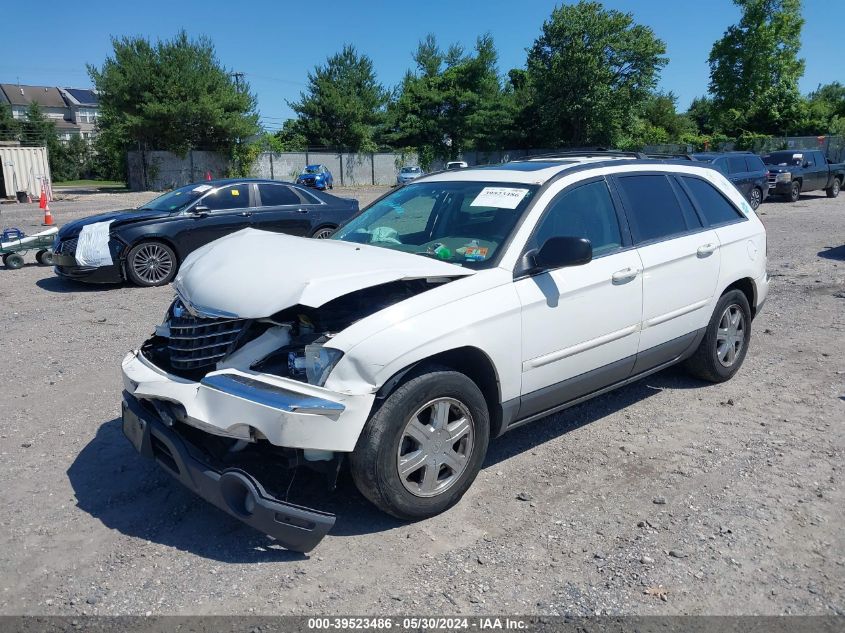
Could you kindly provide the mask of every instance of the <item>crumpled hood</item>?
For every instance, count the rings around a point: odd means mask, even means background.
[[[438,277],[460,277],[474,274],[473,270],[430,258],[373,246],[334,240],[316,240],[248,228],[221,238],[198,249],[185,259],[173,285],[183,301],[200,313],[245,318],[267,317],[287,307],[302,305],[316,308],[337,297],[359,290],[399,280]]]
[[[78,235],[83,226],[106,221],[112,221],[112,227],[139,221],[169,216],[168,212],[149,210],[128,209],[102,213],[90,216],[65,224],[61,229],[59,235],[60,239],[71,237]]]

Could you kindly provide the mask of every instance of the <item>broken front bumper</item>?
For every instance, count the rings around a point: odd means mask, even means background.
[[[202,453],[140,404],[131,394],[124,392],[122,407],[123,432],[141,455],[153,459],[184,485],[209,502],[252,527],[275,538],[282,546],[293,551],[306,552],[314,548],[334,525],[335,517],[330,514],[284,502],[267,493],[261,484],[245,471],[231,467],[220,471],[199,457]]]
[[[374,394],[353,395],[334,392],[327,389],[284,378],[230,369],[212,372],[197,382],[169,374],[155,365],[140,352],[132,352],[124,358],[122,366],[125,391],[140,399],[177,405],[178,413],[175,419],[211,434],[246,440],[265,439],[275,446],[338,452],[351,452],[368,418],[375,398]]]

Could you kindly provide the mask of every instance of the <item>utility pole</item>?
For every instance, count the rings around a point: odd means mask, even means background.
[[[244,72],[234,71],[229,74],[234,80],[236,87],[237,93],[242,93],[242,82],[244,78]],[[236,156],[236,162],[235,167],[238,172],[240,171],[239,167],[239,156]],[[239,136],[236,139],[236,145],[240,147],[241,140]]]

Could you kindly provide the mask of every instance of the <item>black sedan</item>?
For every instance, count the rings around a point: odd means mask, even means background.
[[[232,179],[193,184],[173,190],[135,209],[98,214],[67,224],[61,228],[54,245],[55,272],[61,277],[97,283],[118,283],[127,279],[140,286],[155,286],[167,284],[172,280],[185,257],[194,250],[223,236],[248,227],[314,238],[327,238],[335,229],[358,211],[358,202],[284,182],[252,179]]]

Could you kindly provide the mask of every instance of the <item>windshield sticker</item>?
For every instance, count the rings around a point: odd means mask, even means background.
[[[793,159],[801,159],[803,156],[803,154],[799,153],[794,153],[792,156]]]
[[[196,187],[195,187],[192,191],[201,193],[209,190],[213,188],[209,185],[203,184]]]
[[[239,196],[240,193],[239,190],[235,189],[231,189],[230,192],[232,196]]]
[[[529,189],[500,187],[485,187],[472,202],[469,206],[495,207],[509,209],[515,209],[529,191]]]

